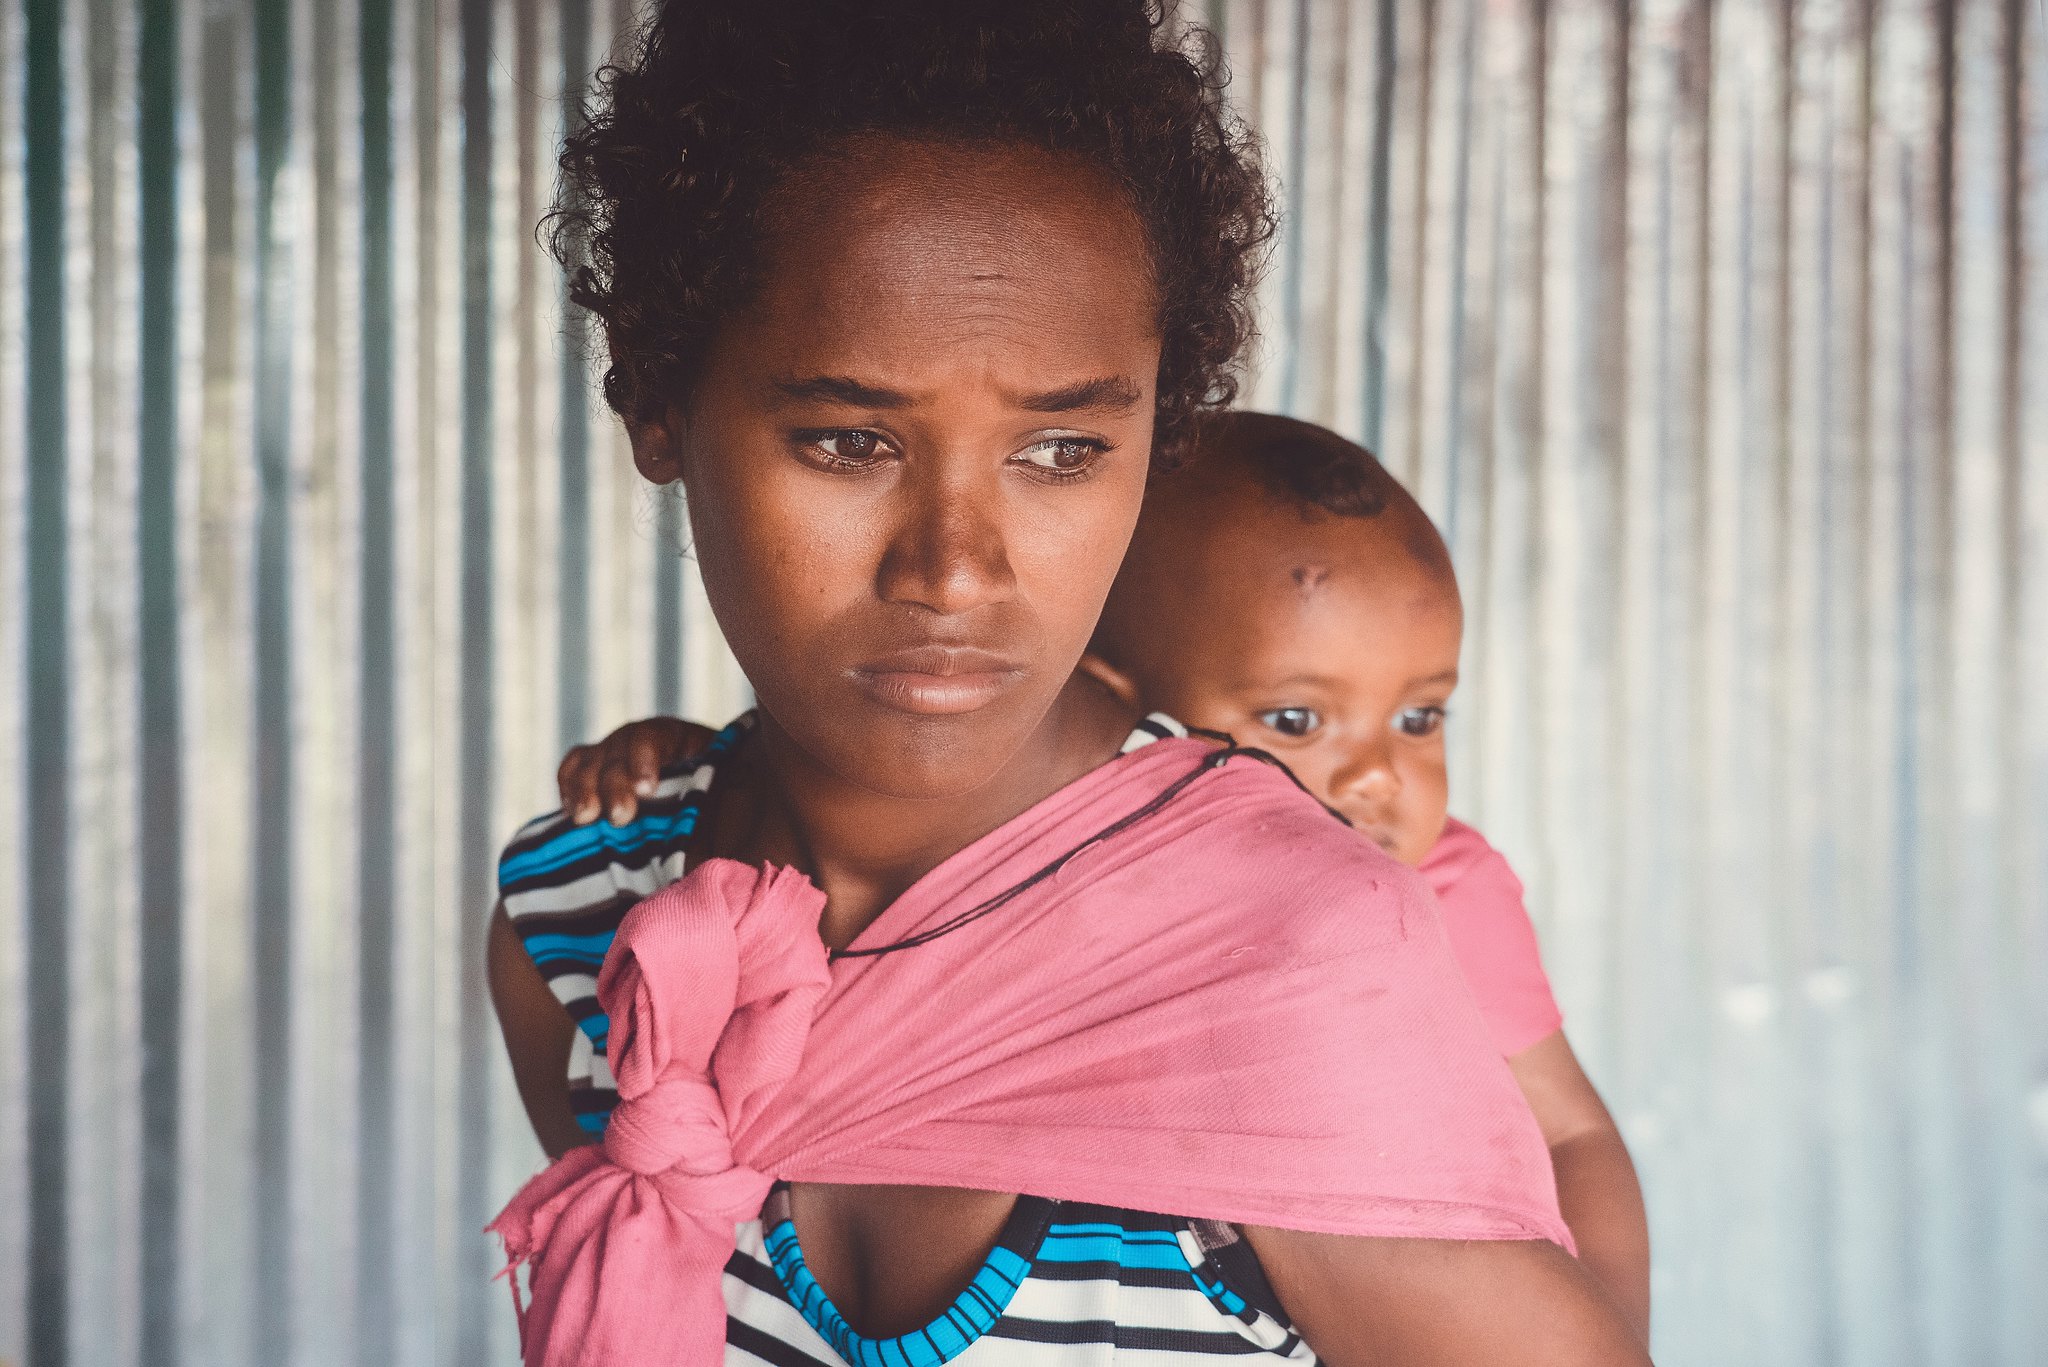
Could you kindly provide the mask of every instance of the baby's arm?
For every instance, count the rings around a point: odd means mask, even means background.
[[[551,1159],[596,1138],[579,1127],[568,1097],[567,1073],[576,1025],[527,952],[501,904],[493,910],[487,938],[487,981],[522,1103],[542,1147]]]
[[[1561,1029],[1507,1060],[1537,1119],[1551,1153],[1561,1210],[1577,1244],[1580,1259],[1593,1272],[1646,1343],[1649,1329],[1649,1244],[1643,1196],[1626,1145],[1603,1101],[1583,1070]]]
[[[712,729],[676,718],[657,716],[624,724],[595,744],[574,746],[559,764],[557,778],[563,809],[580,826],[606,815],[612,824],[623,826],[635,818],[639,798],[652,793],[663,768],[701,752],[716,734]]]

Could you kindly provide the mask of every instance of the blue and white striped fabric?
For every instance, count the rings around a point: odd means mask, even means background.
[[[1285,1322],[1248,1248],[1228,1226],[1029,1197],[1020,1198],[996,1245],[971,1283],[929,1324],[896,1338],[870,1340],[852,1330],[812,1276],[802,1254],[782,1188],[776,1189],[758,1221],[744,1224],[723,1281],[728,1315],[727,1364],[763,1362],[778,1367],[933,1367],[954,1361],[965,1367],[1076,1367],[1113,1362],[1124,1355],[1159,1365],[1216,1357],[1266,1356],[1293,1362],[1314,1362],[1313,1354]]]

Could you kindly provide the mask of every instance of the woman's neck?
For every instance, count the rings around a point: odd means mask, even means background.
[[[1135,720],[1128,708],[1094,680],[1079,674],[1064,688],[1027,744],[990,781],[967,793],[932,799],[894,798],[865,789],[820,766],[764,712],[758,732],[720,807],[710,839],[718,853],[799,867],[828,895],[819,931],[827,946],[839,949],[852,941],[907,889],[946,858],[1114,756]]]

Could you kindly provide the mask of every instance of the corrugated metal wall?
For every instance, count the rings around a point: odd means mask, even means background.
[[[1255,398],[1360,431],[1420,492],[1451,538],[1471,608],[1466,681],[1453,705],[1453,802],[1501,840],[1525,874],[1573,1037],[1613,1103],[1645,1175],[1655,1235],[1657,1344],[1668,1363],[2048,1363],[2048,97],[2048,38],[2034,0],[1943,3],[1394,3],[1228,6],[1224,31],[1294,210],[1270,307],[1274,346]]]
[[[1491,831],[1525,873],[1573,1034],[1634,1144],[1652,1202],[1660,1360],[1672,1363],[2048,1363],[2048,705],[2048,173],[2048,27],[2038,0],[1354,0],[1233,0],[1210,4],[1289,206],[1254,399],[1361,434],[1419,489],[1454,543],[1470,609],[1467,680],[1454,713],[1454,805]],[[0,8],[0,988],[0,1359],[58,1365],[509,1362],[510,1315],[479,1225],[534,1162],[480,992],[480,933],[496,839],[546,801],[559,749],[655,707],[721,717],[743,697],[677,548],[677,508],[637,487],[532,240],[570,90],[624,19],[618,0],[21,0]]]

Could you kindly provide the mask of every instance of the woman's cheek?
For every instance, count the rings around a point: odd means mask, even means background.
[[[1091,636],[1134,532],[1143,495],[1143,481],[1118,472],[1101,476],[1079,491],[1052,491],[1067,496],[1033,522],[1026,534],[1013,540],[1013,560],[1028,557],[1034,580],[1042,585],[1041,597],[1048,595],[1073,603],[1075,620]]]
[[[732,468],[703,472],[689,482],[687,493],[694,554],[707,596],[721,630],[758,688],[764,674],[783,672],[774,657],[790,636],[792,610],[813,596],[820,577],[811,569],[800,525],[791,525],[781,504],[759,480],[740,477],[745,468],[736,462]]]
[[[834,505],[830,489],[806,488],[807,482],[782,469],[718,487],[712,510],[721,525],[721,554],[738,591],[753,599],[791,605],[813,602],[845,586],[848,576],[846,541],[858,536],[858,521]]]

